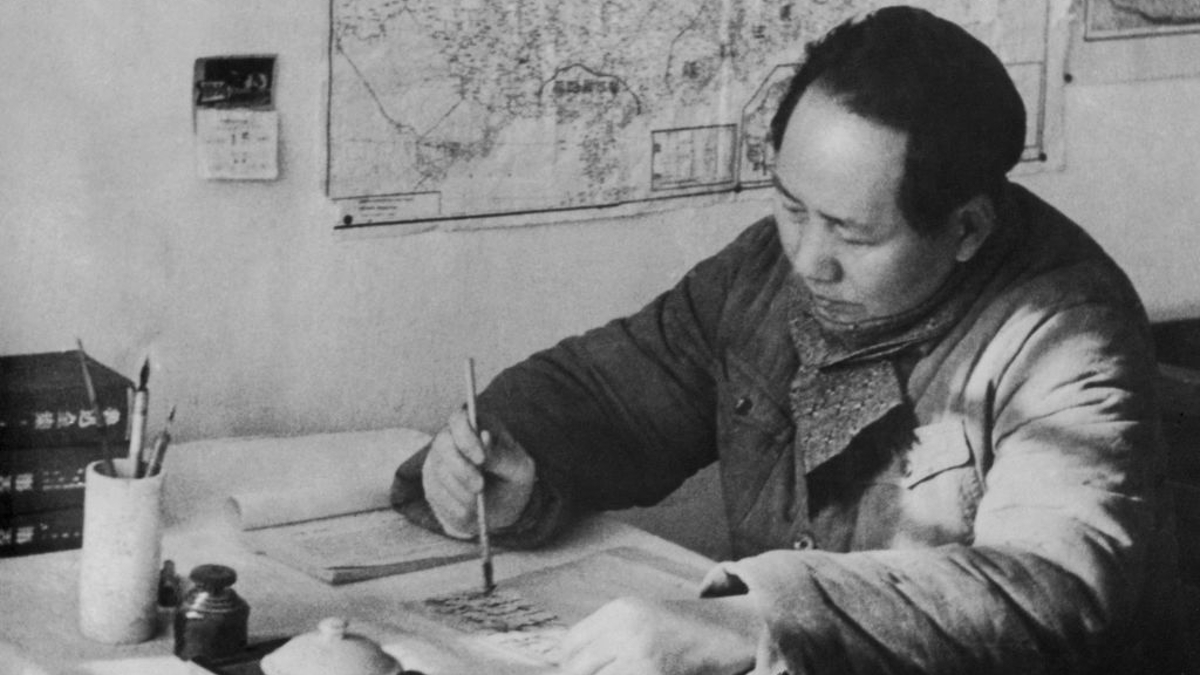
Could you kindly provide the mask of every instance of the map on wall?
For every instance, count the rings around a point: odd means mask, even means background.
[[[341,227],[399,223],[473,222],[478,225],[557,221],[636,213],[725,198],[770,185],[764,145],[769,118],[807,42],[854,13],[886,3],[860,0],[331,0],[326,191],[344,213]],[[1024,96],[1030,117],[1025,160],[1044,163],[1056,142],[1066,0],[934,0],[915,3],[961,24],[999,53]]]
[[[1087,0],[1086,9],[1085,35],[1088,40],[1121,38],[1187,32],[1200,32],[1200,0]]]

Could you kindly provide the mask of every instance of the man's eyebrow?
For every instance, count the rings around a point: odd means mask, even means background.
[[[816,212],[819,217],[826,221],[834,224],[860,228],[864,226],[860,223],[851,219],[846,219],[832,215],[819,210]]]
[[[817,210],[815,212],[818,216],[827,221],[833,223],[863,229],[870,229],[867,224],[851,219],[842,218]],[[777,174],[772,173],[772,186],[790,200],[799,204],[804,204],[803,200],[801,200],[784,187]]]

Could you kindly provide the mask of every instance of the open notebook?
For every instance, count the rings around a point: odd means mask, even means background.
[[[390,507],[389,494],[392,474],[399,462],[394,449],[369,447],[343,449],[347,461],[313,476],[312,481],[289,488],[247,492],[230,496],[227,505],[229,514],[248,547],[333,585],[403,573],[473,558],[479,554],[476,543],[441,536],[411,523]]]

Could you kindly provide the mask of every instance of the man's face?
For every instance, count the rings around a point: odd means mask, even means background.
[[[897,199],[903,174],[907,135],[853,114],[818,88],[809,88],[794,109],[775,161],[775,216],[781,242],[794,270],[813,295],[813,310],[819,318],[836,323],[850,323],[890,316],[912,308],[931,296],[954,269],[958,247],[953,227],[935,235],[918,235],[902,213]]]

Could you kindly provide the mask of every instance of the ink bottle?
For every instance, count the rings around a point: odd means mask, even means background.
[[[249,606],[231,587],[237,580],[236,571],[224,565],[206,564],[195,567],[188,576],[193,584],[174,613],[174,652],[180,659],[188,660],[197,656],[214,657],[233,655],[245,649],[247,644]]]

